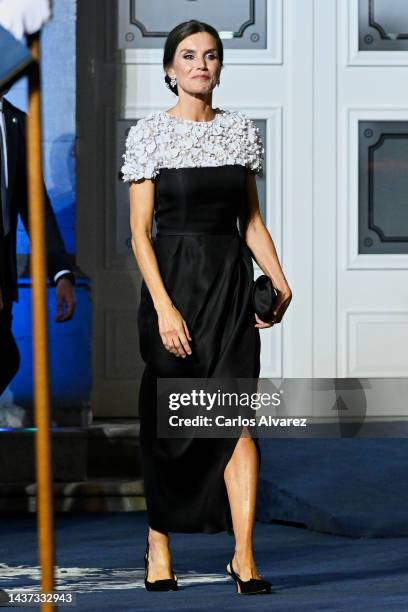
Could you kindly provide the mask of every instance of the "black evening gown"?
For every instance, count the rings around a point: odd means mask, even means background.
[[[247,168],[238,164],[216,166],[163,168],[156,180],[155,201],[155,216],[157,232],[152,241],[162,278],[169,296],[184,318],[190,331],[192,354],[184,358],[177,357],[166,350],[159,333],[158,317],[146,284],[142,282],[138,321],[141,354],[145,364],[139,393],[140,437],[146,503],[150,527],[161,532],[233,532],[230,508],[224,477],[224,471],[233,453],[239,437],[213,438],[180,438],[169,445],[156,435],[156,385],[158,377],[173,378],[213,377],[258,378],[260,369],[260,337],[251,305],[250,289],[254,274],[251,251],[238,231],[237,220],[244,196]],[[258,439],[252,436],[256,445],[260,467],[261,457]]]

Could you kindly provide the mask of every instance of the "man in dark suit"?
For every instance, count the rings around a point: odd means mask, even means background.
[[[20,362],[20,355],[12,331],[12,312],[13,302],[18,302],[18,290],[16,244],[18,214],[21,216],[25,228],[29,235],[29,226],[26,151],[26,121],[27,115],[0,95],[0,396],[17,373]],[[61,322],[69,320],[73,315],[75,307],[75,278],[70,269],[70,264],[51,204],[44,185],[45,203],[47,270],[50,283],[56,287],[57,311],[55,320]]]

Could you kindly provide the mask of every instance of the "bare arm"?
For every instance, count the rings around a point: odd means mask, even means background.
[[[191,355],[191,349],[188,340],[192,340],[186,323],[181,314],[174,305],[165,287],[161,276],[157,259],[153,246],[151,233],[152,229],[154,206],[154,196],[155,184],[151,179],[131,182],[129,187],[131,239],[132,249],[141,272],[151,296],[155,308],[158,315],[159,329],[163,343],[167,350],[177,356],[185,357],[187,353]]]
[[[259,201],[255,175],[248,173],[246,184],[246,195],[247,207],[246,216],[241,223],[241,231],[243,236],[257,263],[266,275],[270,277],[278,293],[274,317],[274,322],[280,322],[292,298],[292,292],[288,284],[279,261],[275,246],[272,238],[263,221],[259,207]],[[262,322],[256,327],[269,327],[270,325],[264,322]],[[261,321],[257,315],[255,315],[258,322]]]
[[[152,180],[145,180],[140,182],[132,182],[129,187],[131,240],[132,248],[134,254],[138,265],[152,298],[156,310],[160,307],[167,306],[171,306],[172,301],[166,290],[160,274],[158,263],[155,254],[152,243],[151,236],[153,217],[154,197],[154,184]]]

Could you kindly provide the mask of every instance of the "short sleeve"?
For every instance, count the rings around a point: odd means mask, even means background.
[[[157,152],[158,146],[155,139],[154,123],[143,118],[130,128],[125,145],[125,153],[121,156],[124,160],[121,170],[122,174],[122,181],[127,182],[135,181],[146,178],[149,179],[154,179],[159,172],[157,165]]]
[[[247,166],[252,173],[257,174],[263,174],[264,156],[264,152],[265,152],[261,135],[259,129],[253,120],[247,117]]]

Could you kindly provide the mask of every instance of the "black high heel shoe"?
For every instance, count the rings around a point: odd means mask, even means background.
[[[178,590],[177,577],[172,568],[173,578],[166,579],[162,579],[151,582],[147,580],[148,572],[149,560],[148,562],[149,544],[147,537],[146,545],[146,549],[144,558],[145,566],[145,573],[144,582],[146,590],[151,591],[161,591]]]
[[[235,572],[232,566],[232,558],[229,564],[230,572],[227,565],[227,573],[232,577],[236,584],[237,592],[243,594],[270,594],[272,585],[270,582],[262,579],[258,579],[252,578],[244,582]]]

